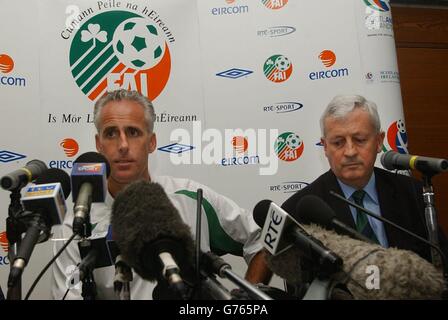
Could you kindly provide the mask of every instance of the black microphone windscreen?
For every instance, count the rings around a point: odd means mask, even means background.
[[[389,150],[381,155],[381,163],[385,169],[390,170],[394,170],[393,162],[396,155],[396,152],[392,151],[394,150]]]
[[[40,174],[38,178],[35,180],[35,184],[42,184],[55,183],[59,182],[61,184],[62,190],[63,190],[65,199],[67,199],[71,192],[71,188],[70,177],[64,170],[56,168],[51,168],[46,170]]]
[[[153,281],[158,279],[160,272],[158,258],[155,254],[164,250],[168,244],[177,263],[181,270],[192,265],[194,253],[194,244],[189,225],[184,223],[178,212],[163,189],[160,184],[143,181],[137,181],[129,185],[117,195],[113,205],[111,221],[114,238],[124,259],[143,279]]]
[[[326,227],[330,225],[332,220],[335,216],[334,211],[320,198],[314,195],[306,195],[298,201],[296,208],[296,212],[290,214],[298,221],[305,224],[314,223]]]
[[[257,224],[259,227],[263,228],[270,205],[272,201],[270,200],[265,199],[257,203],[253,210],[253,216],[254,220]]]
[[[106,165],[106,172],[108,178],[110,174],[110,165],[106,158],[101,154],[96,152],[91,151],[93,152],[87,152],[80,155],[74,162],[75,163],[105,163]]]

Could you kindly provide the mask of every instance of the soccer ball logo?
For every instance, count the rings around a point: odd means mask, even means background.
[[[402,133],[403,134],[407,133],[406,132],[405,124],[403,120],[401,120],[401,119],[397,121],[397,126],[398,132]]]
[[[407,146],[408,141],[407,134],[404,121],[400,119],[391,124],[388,129],[387,134],[387,140],[391,149],[402,154],[408,153]]]
[[[276,140],[274,147],[276,152],[279,159],[289,162],[297,160],[302,154],[304,150],[304,144],[301,138],[296,134],[292,132],[285,132],[279,136]]]
[[[115,31],[113,37],[113,48],[119,60],[128,67],[139,70],[145,70],[151,68],[159,63],[163,56],[164,50],[164,44],[163,37],[159,36],[159,31],[155,25],[148,23],[144,18],[132,18],[122,22]]]
[[[282,55],[278,54],[279,55],[274,55],[268,58],[265,62],[263,67],[263,71],[267,79],[271,81],[276,83],[286,81],[291,76],[292,72],[293,66],[290,60],[286,57]]]
[[[280,55],[280,57],[279,55],[275,61],[275,67],[280,71],[285,71],[289,69],[291,65],[291,64],[287,57]]]
[[[286,138],[286,145],[291,149],[297,149],[302,145],[302,141],[300,139],[296,134],[292,133]]]

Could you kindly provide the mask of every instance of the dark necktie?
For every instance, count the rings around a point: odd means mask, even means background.
[[[356,227],[357,231],[361,233],[370,239],[379,244],[379,242],[368,220],[367,216],[362,210],[356,209],[357,214],[356,223]],[[360,206],[364,207],[363,202],[364,197],[367,193],[363,190],[356,190],[352,195],[354,202]]]

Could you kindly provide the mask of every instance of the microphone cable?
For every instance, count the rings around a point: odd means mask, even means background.
[[[201,279],[200,265],[201,259],[201,249],[202,217],[202,209],[203,195],[203,191],[201,188],[197,189],[197,208],[196,231],[196,247],[195,253],[196,275],[196,280],[198,285],[198,289],[200,293],[201,287],[200,289]]]
[[[29,290],[26,295],[24,300],[28,300],[29,297],[33,291],[35,287],[43,275],[46,271],[52,264],[60,255],[73,240],[77,235],[74,233],[68,240],[64,245],[51,260],[47,264],[39,274],[31,286]]]

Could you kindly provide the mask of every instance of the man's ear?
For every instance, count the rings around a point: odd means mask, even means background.
[[[323,146],[325,152],[325,156],[327,153],[327,145],[326,141],[324,137],[321,137],[320,141]]]
[[[377,153],[380,153],[382,150],[383,145],[385,136],[385,132],[383,131],[379,133],[377,139],[378,139],[377,144]]]
[[[154,133],[152,133],[150,138],[149,141],[149,153],[153,153],[155,150],[157,146],[157,141],[156,134]]]
[[[100,142],[99,134],[96,134],[95,136],[96,148],[99,153],[101,153],[102,150]]]

